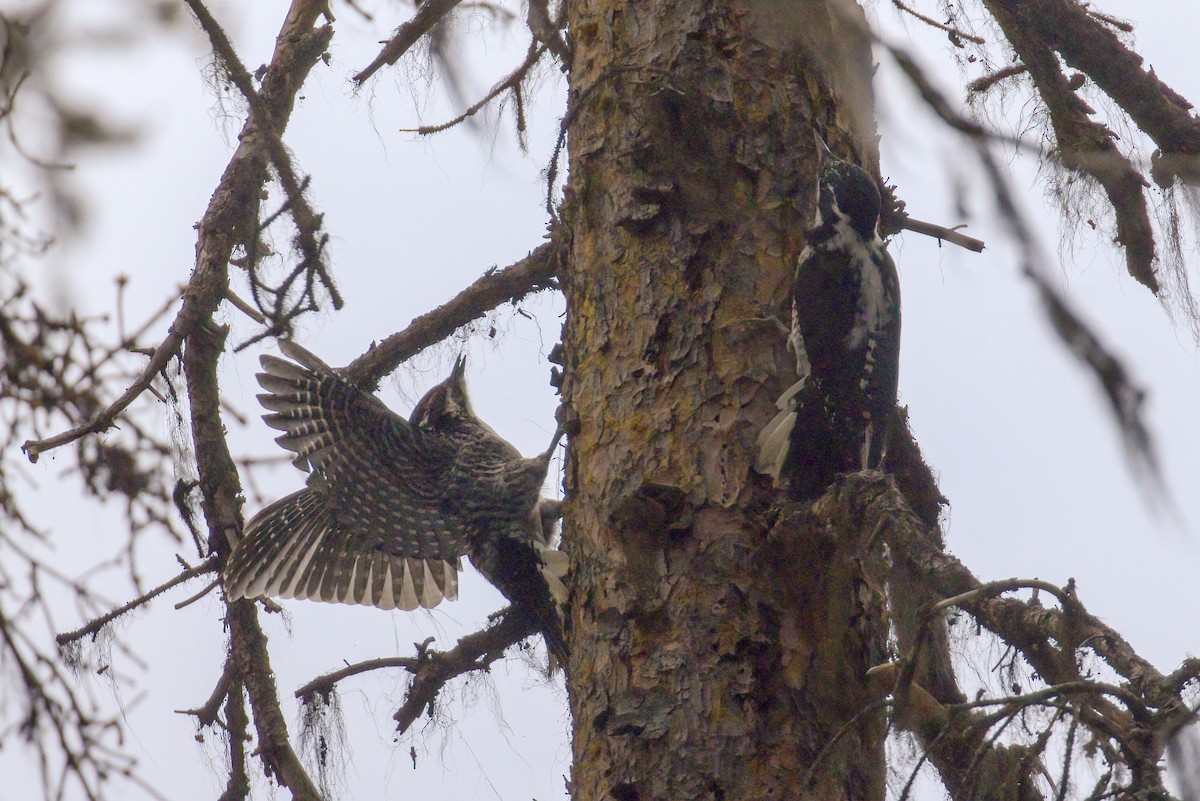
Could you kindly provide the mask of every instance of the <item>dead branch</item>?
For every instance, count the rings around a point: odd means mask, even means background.
[[[1149,480],[1148,488],[1159,495],[1165,494],[1154,442],[1142,414],[1145,392],[1134,383],[1123,363],[1101,340],[1097,334],[1071,309],[1058,289],[1031,265],[1026,265],[1025,274],[1034,284],[1052,327],[1074,356],[1086,366],[1099,382],[1132,462],[1138,473]]]
[[[102,738],[118,725],[97,715],[88,698],[79,696],[76,678],[57,661],[38,652],[25,632],[0,607],[0,657],[13,676],[14,691],[5,695],[18,708],[19,722],[5,730],[6,734],[17,731],[32,745],[43,777],[45,798],[64,798],[71,783],[77,785],[79,793],[90,801],[101,801],[104,780],[113,775],[133,776],[133,759],[106,745]],[[81,665],[75,659],[72,670]],[[51,779],[52,769],[58,774]]]
[[[1028,34],[1035,36],[1059,54],[1067,65],[1084,73],[1109,95],[1158,146],[1161,155],[1156,156],[1155,182],[1164,187],[1170,186],[1176,177],[1193,186],[1200,182],[1200,122],[1191,113],[1192,105],[1158,78],[1152,69],[1144,69],[1144,59],[1126,46],[1108,25],[1116,24],[1111,18],[1097,17],[1084,6],[1069,0],[1039,0],[1033,3],[1019,3],[1012,0],[994,0],[988,6],[1019,17]]]
[[[1132,712],[1134,717],[1143,720],[1149,720],[1151,716],[1150,712],[1136,695],[1124,688],[1102,682],[1081,680],[1052,685],[1045,688],[1020,695],[984,698],[957,705],[963,709],[1001,706],[1010,708],[1039,704],[1052,699],[1077,695],[1097,695],[1110,696],[1120,701]]]
[[[252,109],[240,135],[238,146],[198,226],[197,261],[183,306],[197,316],[187,330],[187,345],[183,359],[190,403],[191,423],[204,514],[208,529],[210,550],[223,555],[241,530],[240,482],[224,436],[216,369],[227,331],[214,325],[211,316],[225,296],[230,258],[238,245],[253,241],[258,236],[258,202],[267,177],[267,164],[282,147],[278,137],[286,125],[297,94],[311,68],[316,64],[333,31],[327,26],[313,27],[325,4],[308,0],[293,0],[270,63],[263,73],[261,94],[246,97]],[[251,704],[260,757],[267,773],[283,783],[298,800],[317,801],[321,797],[290,745],[266,649],[266,640],[258,624],[253,602],[241,601],[229,605],[230,658],[238,686],[244,688]],[[229,741],[234,764],[243,764],[245,743],[241,733]],[[197,0],[188,0],[194,11],[204,8]],[[216,36],[211,24],[206,26],[211,36]]]
[[[1162,781],[1156,766],[1169,737],[1193,716],[1178,692],[1180,676],[1164,677],[1117,633],[1085,610],[1070,584],[1054,593],[1064,605],[1061,609],[1047,608],[1036,602],[995,596],[969,570],[940,547],[940,540],[928,533],[888,478],[863,472],[847,478],[847,491],[864,510],[864,526],[880,525],[895,561],[932,593],[943,598],[957,598],[958,605],[981,625],[1018,652],[1049,685],[1063,687],[1088,686],[1091,700],[1073,709],[1083,726],[1120,745],[1122,760],[1130,769],[1132,787],[1158,787]],[[1077,651],[1087,648],[1129,682],[1125,686],[1099,685],[1081,678]],[[1118,696],[1119,706],[1103,696]]]
[[[1022,249],[1023,273],[1036,287],[1047,318],[1062,342],[1099,382],[1131,458],[1131,464],[1140,478],[1148,479],[1145,487],[1155,496],[1165,495],[1152,438],[1142,416],[1141,404],[1145,394],[1132,381],[1122,362],[1103,343],[1099,336],[1074,311],[1058,289],[1044,275],[1032,235],[1015,202],[1008,184],[986,144],[993,136],[978,124],[961,116],[929,81],[920,68],[907,53],[884,42],[880,42],[891,54],[930,108],[948,125],[969,137],[993,188],[999,212]]]
[[[353,83],[361,85],[385,65],[393,65],[424,35],[443,19],[459,4],[462,0],[428,0],[418,6],[415,15],[399,27],[385,44],[383,49],[371,63],[352,78]]]
[[[1143,190],[1149,184],[1115,146],[1111,129],[1088,118],[1093,111],[1076,93],[1072,85],[1062,73],[1057,57],[1049,44],[1036,34],[1027,9],[1008,9],[1005,3],[988,0],[987,6],[1028,70],[1038,93],[1048,109],[1057,144],[1057,155],[1067,169],[1090,176],[1098,182],[1107,194],[1115,215],[1118,243],[1124,247],[1129,274],[1157,295],[1160,290],[1153,266],[1156,258],[1154,235]],[[1104,29],[1089,20],[1089,25],[1100,30]]]
[[[102,432],[114,426],[117,417],[135,400],[148,389],[156,376],[165,369],[171,358],[177,354],[187,333],[196,322],[198,318],[186,302],[171,327],[169,334],[155,350],[149,362],[140,375],[120,397],[85,423],[54,436],[39,440],[27,440],[21,447],[31,462],[36,463],[41,453],[73,442],[88,434]]]
[[[234,680],[230,684],[225,703],[225,725],[230,756],[228,780],[224,791],[217,801],[238,801],[250,798],[250,782],[246,754],[244,745],[249,739],[249,719],[246,713],[246,694],[244,684]]]
[[[941,600],[930,609],[930,613],[942,612],[952,607],[962,606],[965,602],[993,597],[1006,593],[1024,589],[1032,589],[1036,591],[1045,591],[1053,595],[1063,604],[1069,603],[1069,597],[1063,589],[1049,582],[1033,579],[1013,579],[989,582],[965,593]]]
[[[294,696],[303,700],[315,695],[324,695],[330,693],[338,682],[346,678],[373,670],[399,667],[414,673],[419,664],[422,657],[389,657],[372,659],[356,663],[320,676],[305,684],[295,691]]]
[[[275,328],[281,328],[295,315],[283,309],[286,293],[292,282],[302,275],[317,278],[328,293],[335,310],[343,307],[343,301],[324,261],[324,247],[328,237],[321,232],[322,218],[303,197],[309,181],[299,177],[290,155],[274,125],[274,120],[281,115],[283,120],[290,113],[295,93],[289,89],[285,77],[275,70],[268,69],[263,73],[261,93],[254,88],[252,78],[223,30],[200,0],[185,0],[209,38],[219,63],[250,106],[250,119],[259,127],[260,143],[268,152],[285,197],[285,203],[274,215],[259,223],[254,236],[243,241],[248,255],[247,263],[253,295],[262,310],[258,281],[254,271],[258,255],[257,234],[285,212],[292,218],[297,230],[296,243],[303,257],[276,293],[275,309],[267,313]],[[294,29],[295,45],[306,52],[298,53],[299,59],[314,60],[326,49],[333,30],[326,25],[322,33],[306,34],[300,28]],[[319,12],[329,17],[327,2],[318,2]]]
[[[958,40],[965,40],[980,45],[987,43],[982,37],[972,35],[946,24],[941,23],[915,10],[900,0],[892,0],[893,5],[899,10],[908,14],[930,26],[944,31],[950,34],[951,40],[956,46],[963,47]]]
[[[200,707],[190,709],[174,710],[178,714],[183,714],[196,717],[200,726],[210,726],[216,723],[219,710],[228,697],[233,683],[233,677],[230,663],[227,663],[209,697]]]
[[[873,471],[846,476],[827,493],[813,509],[841,509],[852,516],[846,526],[850,530],[879,531],[893,552],[888,580],[889,606],[903,657],[899,662],[874,667],[867,675],[876,696],[892,695],[890,724],[914,734],[925,750],[923,756],[937,769],[953,798],[1042,800],[1033,782],[1023,782],[1025,754],[1021,749],[1000,744],[990,734],[984,714],[957,707],[967,699],[958,687],[952,662],[944,616],[923,614],[923,607],[941,597],[919,582],[919,576],[896,551],[884,517],[874,515],[864,487],[880,482],[895,487],[890,478]],[[912,536],[927,538],[923,545],[936,553],[944,551],[935,523],[921,524],[914,514]],[[980,781],[980,775],[1008,777],[1003,793]],[[929,471],[915,452],[915,462],[905,468],[911,474]],[[926,483],[910,475],[907,481],[917,489]]]
[[[390,336],[350,364],[345,370],[350,382],[366,388],[375,388],[382,377],[423,349],[448,337],[456,330],[505,302],[515,302],[529,293],[556,286],[555,280],[563,254],[562,245],[553,237],[518,262],[501,269],[493,268],[445,304],[414,319],[407,328]]]
[[[58,634],[55,639],[60,647],[97,633],[109,623],[124,614],[143,605],[174,587],[200,575],[210,572],[216,568],[216,557],[210,557],[202,563],[186,570],[151,590],[110,611],[94,619],[84,626],[73,631]]]
[[[561,25],[550,18],[548,6],[548,0],[529,0],[526,22],[530,31],[535,39],[547,47],[559,60],[564,70],[569,69],[572,59],[571,49],[564,39],[560,30]]]
[[[1005,79],[1026,73],[1027,69],[1025,65],[1018,63],[995,71],[980,77],[969,82],[966,87],[968,92],[978,94],[988,90]]]
[[[322,797],[290,744],[286,722],[279,704],[279,695],[268,655],[267,640],[259,625],[253,601],[240,600],[229,604],[227,618],[230,634],[230,657],[234,663],[237,675],[249,698],[258,745],[256,752],[269,776],[273,776],[290,790],[296,801],[322,801]],[[237,748],[244,748],[244,743],[238,743]]]
[[[418,656],[415,667],[408,668],[414,675],[404,701],[394,715],[397,722],[397,731],[403,734],[427,710],[431,711],[442,688],[452,679],[470,672],[488,670],[491,664],[500,659],[508,648],[537,632],[537,628],[526,616],[516,613],[509,607],[498,613],[498,621],[488,628],[461,638],[453,649],[447,652],[425,651]]]
[[[981,240],[973,238],[959,232],[957,228],[949,228],[915,219],[909,216],[905,215],[899,223],[900,228],[950,243],[974,252],[982,252],[986,244]]]
[[[267,149],[289,197],[299,197],[299,186],[286,151],[274,130],[273,120],[286,121],[297,87],[290,87],[278,70],[267,70],[261,96],[253,90],[248,74],[238,61],[230,43],[200,0],[186,0],[208,34],[234,82],[244,94],[252,110],[252,143],[243,142],[237,152],[243,155],[254,154],[247,164],[241,165],[234,159],[223,183],[229,189],[234,189],[233,175],[246,176],[246,166],[257,172],[262,172],[261,150]],[[167,336],[155,349],[149,362],[140,375],[119,398],[85,423],[53,437],[25,442],[22,448],[32,463],[44,452],[112,427],[120,414],[138,397],[149,388],[152,381],[178,352],[185,339],[208,314],[205,308],[210,300],[207,292],[197,291],[203,284],[196,275],[185,292],[183,305],[171,325]],[[313,30],[311,23],[307,29],[297,26],[285,29],[281,34],[281,43],[286,43],[290,51],[314,63],[332,36],[332,29],[326,27]],[[295,215],[300,232],[310,232],[310,236],[301,236],[302,249],[308,262],[322,275],[336,305],[340,303],[331,279],[325,274],[320,258],[320,245],[311,233],[316,215],[309,209],[305,215]],[[310,0],[295,0],[294,8],[314,9],[313,22],[324,4]],[[244,228],[245,217],[239,217],[230,232]],[[258,198],[256,192],[248,198],[242,197],[243,202]],[[242,206],[235,203],[233,210],[240,211]],[[226,263],[232,250],[231,246],[225,256]],[[267,82],[273,79],[278,85],[272,86]],[[233,171],[234,164],[243,168]]]
[[[531,44],[522,63],[505,78],[495,85],[486,95],[455,118],[439,124],[419,127],[415,129],[401,129],[402,131],[426,135],[438,133],[453,127],[472,117],[505,91],[519,92],[521,83],[525,78],[530,70],[547,50],[547,45],[539,44],[535,39]]]

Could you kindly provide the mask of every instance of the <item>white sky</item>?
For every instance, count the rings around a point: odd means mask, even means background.
[[[1194,591],[1200,524],[1199,376],[1192,336],[1124,273],[1122,257],[1087,235],[1059,276],[1070,297],[1150,391],[1147,411],[1179,514],[1177,522],[1148,510],[1126,468],[1122,448],[1097,389],[1043,324],[1031,289],[1019,276],[1016,252],[981,191],[970,194],[970,233],[988,242],[984,255],[968,254],[907,233],[890,245],[902,276],[905,322],[901,391],[919,440],[952,505],[947,526],[949,548],[985,580],[1016,576],[1078,582],[1080,598],[1164,671],[1197,650],[1200,599]],[[398,131],[453,116],[411,71],[387,70],[356,97],[347,77],[369,61],[395,21],[383,17],[375,27],[340,6],[331,66],[315,69],[286,136],[302,170],[312,176],[310,197],[326,217],[336,278],[348,307],[305,320],[302,341],[331,364],[342,364],[470,283],[488,266],[509,264],[540,243],[545,223],[541,174],[553,146],[563,90],[561,75],[547,73],[545,93],[530,101],[530,156],[522,156],[513,143],[511,116],[478,131],[463,127],[428,140]],[[197,221],[229,156],[241,119],[224,115],[199,73],[208,49],[196,34],[187,47],[172,39],[117,56],[92,53],[69,64],[63,81],[143,128],[142,146],[79,161],[75,179],[92,203],[87,239],[60,252],[47,276],[68,282],[74,301],[93,311],[111,310],[114,274],[132,276],[126,309],[153,308],[191,272]],[[344,683],[342,704],[351,733],[345,782],[352,797],[561,798],[570,755],[562,680],[550,684],[514,661],[444,697],[450,727],[433,727],[393,747],[391,714],[406,682],[400,674],[379,672]],[[141,681],[149,692],[127,715],[144,774],[178,800],[217,795],[222,775],[219,743],[197,748],[192,721],[171,711],[196,706],[209,695],[224,653],[220,604],[210,599],[178,613],[170,608],[184,592],[123,624],[149,668]],[[416,616],[292,601],[290,625],[265,620],[282,696],[314,676],[352,661],[412,652],[412,643],[432,634],[446,647],[502,604],[499,595],[468,570],[459,602]],[[546,355],[559,336],[561,301],[544,295],[522,306],[535,320],[501,308],[496,340],[472,340],[469,376],[477,411],[527,455],[544,449],[554,423]],[[952,183],[983,186],[965,151],[931,121],[885,59],[878,78],[884,174],[897,184],[914,217],[957,225]],[[1155,4],[1104,2],[1103,10],[1136,22],[1138,49],[1168,84],[1200,103],[1200,72],[1191,42],[1200,12],[1190,1]],[[267,60],[286,2],[215,4],[250,68]],[[463,39],[472,101],[525,53],[520,26]],[[902,30],[889,6],[876,10],[893,43],[907,38],[951,97],[961,98],[960,78],[944,56],[945,39],[909,22]],[[385,381],[384,398],[402,413],[447,371],[457,347],[444,347]],[[1028,163],[1013,160],[1012,181],[1052,258],[1061,235]],[[256,415],[256,354],[225,357],[223,386],[248,414]],[[45,510],[45,522],[61,524],[63,558],[87,559],[74,509],[58,504]],[[270,432],[254,418],[247,429],[230,424],[235,447],[257,454],[277,453]],[[258,485],[271,498],[298,488],[302,474],[282,466]],[[12,747],[0,750],[0,775],[37,781],[31,765]],[[61,467],[46,457],[31,472],[48,489],[60,481]],[[155,582],[175,572],[171,549],[157,546],[158,558]],[[124,533],[101,530],[89,535],[111,551]],[[237,340],[254,332],[241,316],[227,315]],[[411,744],[419,751],[416,771],[407,755]]]

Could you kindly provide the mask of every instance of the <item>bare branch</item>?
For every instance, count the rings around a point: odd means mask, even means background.
[[[1102,682],[1081,680],[1052,685],[1039,690],[1019,695],[982,698],[975,701],[960,704],[959,708],[980,708],[994,706],[1005,706],[1009,707],[1039,704],[1050,699],[1081,694],[1093,694],[1110,696],[1119,700],[1129,708],[1134,716],[1143,720],[1149,720],[1151,713],[1138,697],[1124,688]]]
[[[40,440],[28,440],[21,447],[31,462],[36,463],[41,453],[71,443],[86,435],[107,430],[113,426],[117,417],[135,400],[150,387],[152,381],[167,365],[171,358],[177,355],[187,332],[197,319],[192,315],[185,316],[185,311],[192,311],[185,302],[168,335],[155,350],[149,363],[140,375],[121,396],[87,422],[52,437]]]
[[[60,647],[98,632],[110,622],[130,611],[143,605],[174,587],[198,576],[212,571],[216,565],[216,557],[210,557],[200,564],[188,569],[144,594],[91,621],[85,626],[73,631],[58,634],[55,639]]]
[[[263,762],[268,775],[272,775],[289,789],[297,801],[322,801],[321,795],[290,744],[286,722],[279,704],[279,695],[268,656],[267,641],[257,621],[254,601],[240,600],[229,604],[227,618],[231,640],[230,657],[234,663],[237,674],[249,697],[258,744],[257,754]]]
[[[1027,66],[1017,63],[982,76],[968,83],[966,89],[971,93],[983,93],[1002,81],[1008,78],[1027,73]]]
[[[1061,603],[1065,604],[1069,602],[1066,592],[1061,588],[1049,582],[1033,579],[1018,579],[1014,578],[1009,580],[989,582],[967,592],[944,599],[936,604],[931,608],[931,612],[941,612],[955,606],[960,606],[969,601],[975,601],[1022,589],[1043,590],[1055,596]]]
[[[565,71],[571,64],[571,52],[569,46],[564,39],[558,25],[550,17],[547,0],[529,0],[526,22],[533,37],[546,46],[560,61]]]
[[[1056,594],[1064,603],[1061,610],[1044,607],[1035,601],[995,597],[964,566],[937,545],[886,478],[863,473],[848,478],[848,485],[866,510],[865,525],[880,525],[894,558],[938,596],[957,599],[957,605],[1019,653],[1048,684],[1066,687],[1087,686],[1089,691],[1119,697],[1125,710],[1100,697],[1076,710],[1083,725],[1121,744],[1125,763],[1131,768],[1133,780],[1152,787],[1161,781],[1156,766],[1168,738],[1193,715],[1179,695],[1179,676],[1164,677],[1118,634],[1094,616],[1078,601],[1070,584]],[[1082,681],[1076,651],[1087,647],[1129,682],[1120,688]]]
[[[252,77],[240,60],[226,34],[200,0],[185,0],[209,37],[219,62],[248,103],[251,111],[250,120],[257,125],[261,143],[268,151],[286,199],[282,208],[271,218],[259,224],[259,231],[284,212],[289,213],[297,228],[296,242],[304,258],[284,283],[277,305],[281,302],[287,286],[299,275],[316,275],[329,294],[335,309],[341,309],[343,301],[324,262],[324,246],[328,236],[321,233],[322,219],[303,197],[309,179],[300,179],[274,121],[278,118],[285,121],[291,109],[295,94],[286,83],[286,77],[277,70],[268,69],[263,74],[261,94],[254,89]],[[289,37],[299,60],[315,61],[327,46],[333,30],[328,26],[314,31],[297,25],[289,30],[286,26],[280,38]],[[258,239],[257,232],[245,241],[252,289],[257,289],[254,271]],[[330,17],[326,0],[296,0],[296,4]],[[291,317],[277,308],[272,316],[275,325],[283,325]]]
[[[256,154],[260,147],[266,147],[290,198],[298,197],[300,182],[296,180],[286,152],[274,131],[274,121],[284,122],[290,111],[297,87],[289,87],[287,82],[271,87],[266,84],[281,70],[268,70],[262,98],[253,89],[248,74],[240,64],[227,38],[199,0],[186,0],[211,39],[234,81],[251,105],[253,126],[246,129],[256,135],[244,138],[238,150],[238,155]],[[205,276],[197,273],[186,291],[183,304],[163,341],[155,350],[149,363],[138,378],[117,400],[86,423],[54,437],[25,443],[21,448],[33,463],[44,452],[113,426],[118,415],[149,387],[153,380],[179,351],[184,340],[209,313],[211,298],[202,280]],[[333,32],[330,28],[312,29],[311,20],[306,30],[303,26],[286,27],[280,36],[281,46],[286,45],[289,61],[301,57],[309,62],[308,70],[324,48]],[[257,192],[247,195],[241,194],[233,207],[226,205],[232,198],[218,193],[210,207],[210,214],[217,208],[234,214],[224,238],[229,238],[246,224],[241,203],[256,202]],[[249,177],[257,172],[259,183],[263,177],[261,158],[248,158],[242,163],[235,157],[222,183],[231,194],[240,193],[245,187],[238,186],[235,177]],[[320,263],[320,246],[313,237],[301,237],[306,257],[326,279]],[[324,4],[313,0],[296,0],[294,7],[312,11],[313,22]],[[303,232],[310,229],[299,220],[317,218],[309,209],[307,214],[298,216],[298,227]],[[334,298],[335,306],[340,304],[331,279],[325,283]],[[225,249],[224,263],[232,251],[231,246]]]
[[[182,710],[175,710],[177,714],[184,714],[196,717],[201,726],[210,726],[216,722],[219,709],[228,698],[233,682],[233,678],[231,670],[231,666],[228,662],[209,697],[200,707]]]
[[[986,244],[981,240],[973,238],[959,232],[957,228],[948,228],[916,219],[906,215],[899,224],[900,228],[950,243],[974,252],[982,252]]]
[[[530,45],[525,60],[504,79],[498,83],[480,100],[456,117],[443,123],[411,129],[402,129],[402,131],[428,135],[444,131],[459,124],[478,113],[494,99],[505,91],[519,92],[520,85],[530,70],[547,50],[547,45],[535,42]]]
[[[536,633],[538,629],[528,617],[517,613],[510,607],[498,613],[499,620],[488,628],[462,638],[452,650],[445,652],[424,652],[417,658],[415,668],[408,669],[415,674],[403,703],[394,715],[398,732],[403,733],[427,710],[431,710],[441,689],[452,679],[470,672],[488,669],[509,647]]]
[[[442,341],[460,327],[469,323],[504,302],[515,301],[533,292],[554,287],[562,253],[562,245],[552,238],[523,259],[503,269],[492,268],[474,283],[443,305],[414,319],[406,329],[390,336],[348,366],[345,371],[350,381],[364,387],[375,387],[380,379],[404,361],[430,345]]]
[[[420,662],[420,657],[386,657],[362,661],[323,675],[316,678],[297,689],[294,694],[297,698],[305,699],[312,695],[327,694],[332,691],[337,682],[349,677],[374,670],[399,667],[414,673]]]
[[[1124,366],[1086,322],[1077,315],[1059,291],[1043,274],[1032,234],[1017,207],[1007,182],[986,145],[992,135],[978,124],[961,116],[928,80],[920,68],[906,52],[882,42],[931,109],[953,128],[965,134],[974,142],[977,155],[992,184],[1000,213],[1022,249],[1024,275],[1035,285],[1047,317],[1055,332],[1070,351],[1099,381],[1131,458],[1131,463],[1139,478],[1149,479],[1145,488],[1160,496],[1165,495],[1152,438],[1141,414],[1141,406],[1144,394],[1131,380]]]
[[[397,29],[376,58],[365,68],[352,78],[355,84],[361,85],[385,65],[394,65],[422,36],[427,33],[459,4],[462,0],[428,0],[418,6],[415,15]]]
[[[937,596],[918,582],[919,577],[896,552],[887,517],[874,514],[864,486],[894,485],[880,473],[869,471],[841,478],[812,508],[826,529],[872,532],[871,541],[881,534],[893,553],[888,580],[888,595],[901,650],[906,655],[900,662],[872,667],[866,676],[873,696],[892,695],[891,724],[916,734],[932,764],[937,768],[952,798],[1011,798],[1023,801],[1041,801],[1033,783],[1021,781],[1028,772],[1023,751],[996,743],[989,735],[984,714],[957,708],[966,699],[956,685],[947,642],[943,615],[922,615],[915,605]],[[1023,789],[1014,795],[992,793],[979,784],[979,774],[1010,777],[1009,781]],[[927,547],[940,553],[940,538],[919,523],[912,535],[928,537]]]
[[[1067,65],[1083,72],[1111,97],[1158,146],[1160,154],[1155,157],[1155,182],[1168,188],[1176,177],[1192,185],[1200,184],[1200,122],[1191,113],[1192,105],[1158,78],[1152,69],[1144,69],[1142,57],[1128,48],[1106,24],[1124,28],[1110,18],[1098,17],[1081,4],[1067,0],[1040,0],[1028,3],[1011,0],[994,0],[988,5],[1019,18],[1028,33],[1035,35],[1060,54]]]
[[[893,5],[898,9],[908,14],[930,26],[944,31],[950,34],[951,40],[956,46],[963,47],[958,40],[965,40],[982,46],[986,41],[981,37],[972,35],[953,27],[939,22],[915,10],[900,0],[892,0]]]
[[[1133,382],[1123,364],[1098,336],[1067,304],[1066,300],[1053,285],[1028,264],[1024,273],[1033,281],[1053,328],[1072,353],[1089,368],[1100,384],[1134,465],[1142,476],[1149,479],[1148,489],[1165,494],[1153,439],[1141,413],[1146,393]]]
[[[1159,291],[1154,265],[1156,255],[1153,231],[1143,190],[1149,184],[1115,146],[1112,131],[1087,117],[1092,111],[1075,93],[1074,87],[1062,73],[1056,56],[1048,42],[1042,39],[1025,8],[1009,9],[1006,3],[989,0],[986,4],[1026,67],[1049,113],[1057,144],[1057,154],[1066,168],[1092,177],[1104,188],[1114,212],[1117,228],[1117,242],[1124,247],[1129,274],[1157,295]],[[1105,30],[1090,20],[1088,25],[1099,30]]]
[[[230,289],[225,292],[226,300],[245,315],[261,325],[265,325],[267,321],[266,317]]]
[[[276,44],[272,59],[262,76],[262,94],[246,96],[252,110],[239,138],[239,144],[198,227],[197,262],[183,307],[197,316],[189,329],[184,364],[190,403],[192,434],[210,550],[222,556],[241,530],[240,482],[224,436],[216,369],[227,331],[214,325],[210,317],[224,297],[228,284],[228,266],[235,246],[255,241],[259,231],[257,211],[269,159],[283,172],[276,154],[283,148],[277,134],[285,128],[297,93],[333,33],[329,27],[313,28],[326,4],[309,0],[294,0]],[[252,708],[259,753],[267,772],[288,787],[295,799],[319,801],[320,795],[290,744],[266,650],[266,640],[258,624],[253,602],[239,601],[228,606],[229,655],[237,688],[244,687]],[[234,772],[226,794],[236,798],[244,771],[240,766]],[[244,725],[230,751],[239,766]],[[208,27],[216,49],[221,37]],[[188,0],[194,11],[204,8],[197,0]],[[241,700],[241,691],[230,694],[230,703]],[[226,60],[226,68],[237,61]]]
[[[919,585],[906,596],[911,600],[924,594],[948,598],[1018,653],[1050,687],[1035,694],[971,704],[933,702],[930,714],[905,719],[902,694],[924,699],[920,685],[908,686],[913,654],[900,667],[895,689],[897,723],[914,722],[930,757],[952,791],[970,787],[973,775],[1003,775],[983,766],[986,761],[999,760],[996,766],[1022,764],[1042,770],[1041,762],[1029,762],[1045,744],[1043,737],[1029,751],[1020,746],[1007,750],[998,746],[999,730],[982,741],[979,736],[996,724],[1008,725],[1018,708],[1032,703],[1064,709],[1095,735],[1097,748],[1113,748],[1112,757],[1129,768],[1129,787],[1162,787],[1158,761],[1171,736],[1193,716],[1178,692],[1185,675],[1162,676],[1117,634],[1088,612],[1076,597],[1071,582],[1065,588],[1035,583],[1037,589],[1052,590],[1063,605],[1062,609],[1045,608],[1039,602],[994,596],[996,592],[1025,582],[983,584],[943,549],[939,538],[912,513],[888,476],[866,472],[846,476],[840,485],[845,495],[839,502],[862,511],[863,530],[880,530],[892,553],[893,571],[902,570],[907,581]],[[1088,648],[1129,682],[1121,686],[1087,680],[1081,673],[1079,653]],[[999,703],[1002,709],[983,717],[963,717],[971,708]],[[940,621],[939,605],[931,605],[925,612],[929,621]],[[903,609],[895,609],[897,626],[909,625]]]
[[[249,721],[246,711],[246,694],[244,684],[233,680],[226,695],[225,710],[225,723],[230,760],[229,765],[229,774],[225,789],[217,801],[242,801],[250,797],[250,782],[247,763],[246,745],[250,738],[249,731]]]

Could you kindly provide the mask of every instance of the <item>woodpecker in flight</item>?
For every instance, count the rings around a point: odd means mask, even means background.
[[[778,486],[793,480],[807,490],[821,490],[838,472],[882,467],[896,404],[901,317],[899,282],[895,266],[877,231],[882,202],[877,184],[862,167],[836,158],[818,135],[817,146],[821,156],[815,217],[805,247],[798,258],[792,293],[792,322],[787,345],[795,353],[798,379],[778,400],[779,413],[759,435],[756,470],[772,477]]]
[[[410,610],[457,598],[460,557],[465,554],[484,576],[539,627],[554,660],[564,665],[567,655],[558,605],[565,601],[566,556],[547,542],[559,503],[539,498],[552,455],[563,433],[560,428],[546,453],[527,459],[472,412],[464,381],[465,359],[459,357],[450,376],[427,392],[407,420],[389,410],[378,398],[352,385],[309,351],[288,340],[279,343],[286,360],[265,354],[257,380],[267,392],[258,396],[268,425],[284,432],[276,442],[297,454],[293,463],[310,474],[305,488],[266,507],[250,520],[230,556],[223,575],[228,599],[272,596]]]

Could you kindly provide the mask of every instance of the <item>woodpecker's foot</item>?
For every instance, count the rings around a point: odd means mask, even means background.
[[[574,436],[579,432],[581,425],[578,415],[567,404],[563,403],[558,406],[555,415],[557,426],[554,439],[555,447],[563,435]]]
[[[561,519],[563,515],[563,500],[544,498],[539,499],[536,507],[540,518],[545,522],[552,522]]]

